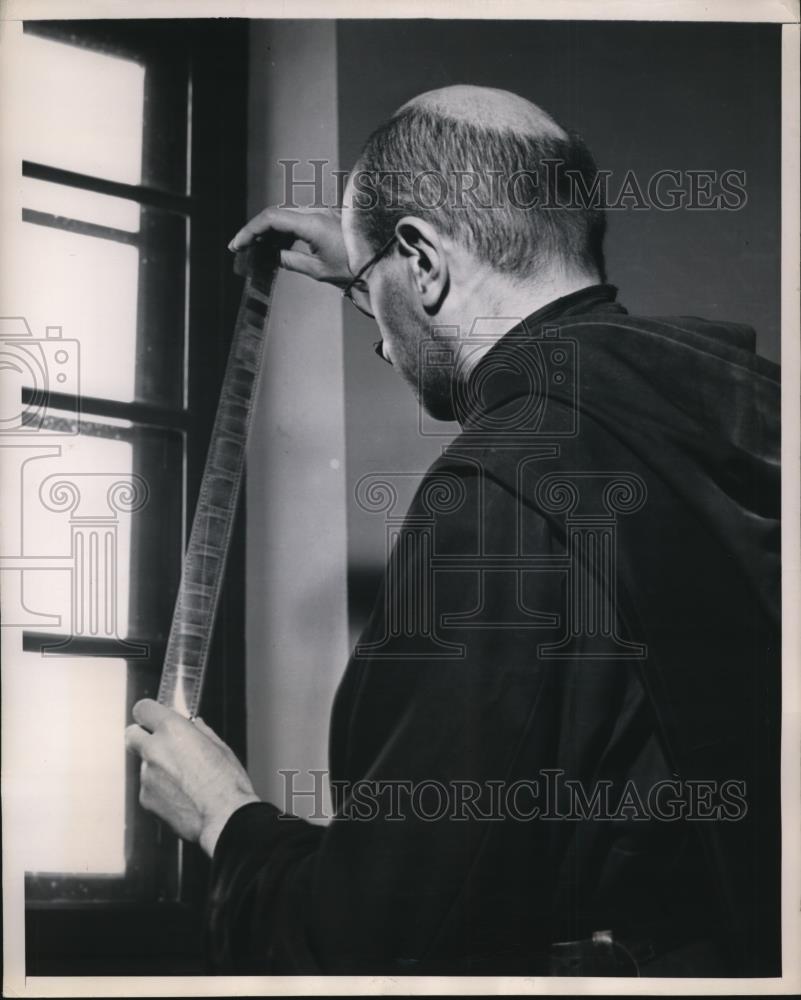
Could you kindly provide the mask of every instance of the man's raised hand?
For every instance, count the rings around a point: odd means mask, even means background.
[[[170,825],[179,836],[190,841],[199,841],[202,848],[211,856],[222,829],[234,811],[244,804],[259,801],[247,774],[229,747],[200,718],[191,722],[170,709],[150,699],[142,699],[133,706],[135,724],[126,729],[126,746],[141,757],[140,803]]]
[[[245,249],[259,237],[269,237],[270,232],[293,236],[294,241],[289,249],[280,251],[281,267],[309,276],[316,280],[344,287],[352,278],[341,230],[340,215],[330,210],[267,208],[251,219],[234,237],[228,245],[230,250],[237,252]]]

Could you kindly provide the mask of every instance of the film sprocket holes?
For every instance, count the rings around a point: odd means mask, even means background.
[[[77,417],[79,406],[79,341],[62,337],[62,328],[58,326],[47,326],[44,338],[34,336],[27,321],[22,317],[0,317],[0,435],[37,435],[62,436],[66,433],[78,433],[78,426],[66,427],[64,421],[51,428],[45,420],[52,392],[67,397],[59,400],[59,409]]]
[[[579,368],[578,343],[553,324],[529,334],[516,318],[477,318],[467,336],[463,337],[458,327],[442,327],[438,334],[420,345],[420,380],[430,377],[432,369],[441,369],[450,383],[453,412],[460,422],[467,420],[471,434],[493,438],[570,438],[577,435],[579,428],[578,402]],[[419,432],[426,436],[452,437],[452,431],[444,430],[441,422],[428,415],[420,406]],[[510,375],[518,377],[520,392],[510,399],[493,399],[495,377],[501,375],[506,386]],[[479,357],[481,363],[470,371]]]

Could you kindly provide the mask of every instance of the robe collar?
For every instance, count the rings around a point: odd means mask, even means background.
[[[480,416],[480,411],[492,408],[498,401],[495,394],[506,395],[506,388],[498,387],[497,392],[486,381],[487,372],[497,365],[508,352],[519,350],[521,342],[538,337],[545,325],[556,324],[564,318],[598,312],[626,315],[628,310],[616,301],[618,290],[616,286],[605,283],[598,283],[578,290],[553,300],[532,313],[498,339],[476,364],[458,394],[457,409],[461,409],[456,418],[464,430]]]
[[[514,334],[524,331],[533,333],[546,322],[565,316],[586,313],[598,306],[611,305],[611,309],[604,310],[624,314],[628,311],[616,301],[618,290],[615,285],[604,283],[598,283],[578,290],[553,300],[529,315],[508,333]]]

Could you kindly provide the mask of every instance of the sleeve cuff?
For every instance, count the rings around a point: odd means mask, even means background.
[[[280,814],[279,810],[268,802],[251,802],[241,806],[233,812],[224,825],[216,843],[212,860],[216,864],[231,852],[239,853],[245,850],[252,852],[255,846],[262,842],[266,849],[275,837],[271,835]]]

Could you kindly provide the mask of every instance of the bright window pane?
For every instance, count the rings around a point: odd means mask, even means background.
[[[96,658],[45,658],[35,653],[18,653],[3,667],[10,672],[9,686],[13,691],[14,712],[9,714],[7,724],[11,730],[4,769],[9,808],[14,808],[14,828],[25,831],[24,846],[25,870],[33,872],[76,874],[122,874],[125,869],[125,751],[126,665],[125,660]]]
[[[60,391],[115,399],[126,402],[134,399],[135,383],[139,253],[137,247],[32,224],[19,226],[20,240],[15,254],[3,262],[5,288],[13,289],[14,312],[26,318],[35,339],[44,339],[47,326],[61,326],[66,350],[76,355],[69,372],[70,384],[50,386]],[[74,381],[79,370],[80,386]]]
[[[22,204],[27,208],[57,216],[98,224],[130,232],[138,232],[140,223],[140,205],[136,202],[30,178],[21,178]]]
[[[23,37],[23,75],[20,91],[14,98],[24,109],[29,127],[24,131],[23,154],[25,159],[100,177],[135,184],[141,180],[144,88],[144,67],[135,62],[25,33]]]
[[[135,513],[126,512],[132,474],[133,444],[124,438],[125,428],[107,422],[102,429],[108,434],[120,433],[120,438],[89,435],[61,436],[56,439],[62,454],[28,461],[21,471],[21,492],[22,556],[30,561],[22,576],[23,606],[32,614],[44,616],[41,629],[33,629],[67,635],[106,638],[124,638],[128,633],[131,561],[131,523]]]

